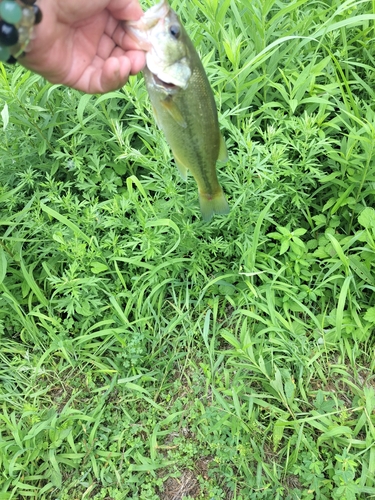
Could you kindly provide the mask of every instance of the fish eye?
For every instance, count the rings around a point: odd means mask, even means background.
[[[172,25],[169,27],[169,31],[172,36],[177,39],[179,38],[180,34],[180,27],[177,25]]]

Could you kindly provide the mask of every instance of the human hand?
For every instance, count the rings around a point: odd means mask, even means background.
[[[119,88],[124,85],[130,74],[135,74],[142,70],[145,65],[145,54],[136,43],[125,32],[122,26],[122,20],[138,20],[143,13],[138,0],[38,0],[43,16],[42,21],[34,29],[35,39],[30,42],[25,56],[18,59],[22,65],[43,76],[52,83],[60,83],[88,93],[104,93]]]

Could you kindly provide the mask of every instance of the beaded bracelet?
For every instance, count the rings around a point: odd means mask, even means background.
[[[0,0],[0,61],[11,63],[16,62],[16,58],[24,54],[28,44],[33,36],[33,27],[41,21],[42,15],[40,8],[35,4],[36,0]]]

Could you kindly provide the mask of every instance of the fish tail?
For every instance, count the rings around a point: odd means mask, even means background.
[[[213,195],[209,195],[205,193],[199,193],[200,208],[203,220],[206,222],[210,221],[214,214],[224,215],[229,213],[230,209],[224,194],[222,190]]]

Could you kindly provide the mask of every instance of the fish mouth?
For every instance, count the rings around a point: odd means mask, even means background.
[[[151,73],[155,84],[158,86],[162,87],[167,90],[170,91],[172,91],[178,88],[178,86],[172,83],[169,83],[162,80],[154,73]]]
[[[139,42],[143,41],[141,36],[155,26],[161,21],[163,21],[170,11],[170,7],[167,0],[160,0],[162,1],[147,10],[140,19],[131,21],[125,21],[124,25],[129,34],[133,37],[133,39]]]
[[[167,0],[161,0],[159,3],[153,6],[147,10],[143,17],[145,18],[152,23],[152,22],[156,22],[155,23],[166,16],[170,10],[170,7]]]

